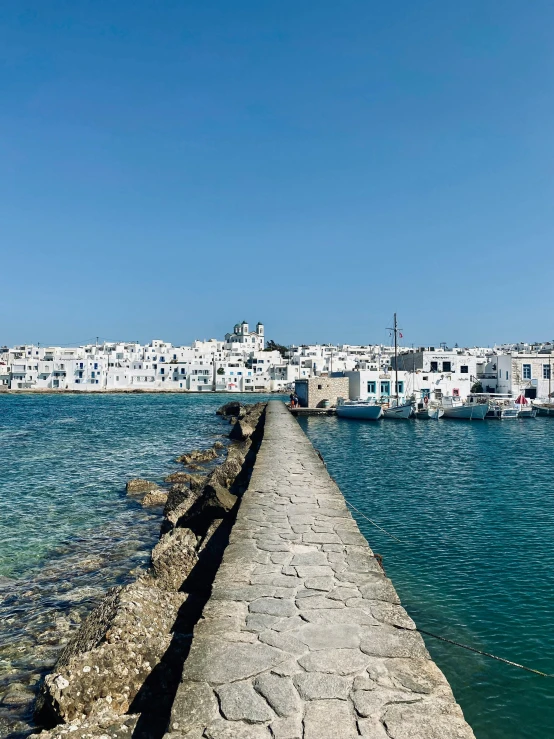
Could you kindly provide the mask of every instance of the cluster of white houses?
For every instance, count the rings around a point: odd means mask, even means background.
[[[494,348],[448,349],[444,346],[401,350],[398,359],[398,384],[397,388],[393,347],[388,346],[318,345],[292,346],[280,351],[266,347],[263,323],[258,323],[252,332],[244,320],[221,340],[195,340],[191,346],[176,346],[158,339],[145,346],[135,342],[105,342],[71,348],[28,345],[0,349],[0,389],[16,391],[111,391],[278,392],[293,388],[295,381],[325,376],[348,378],[350,398],[385,398],[393,395],[440,398],[444,396],[458,396],[464,399],[478,383],[484,392],[523,394],[530,399],[548,397],[554,389],[551,383],[553,345],[509,345]]]

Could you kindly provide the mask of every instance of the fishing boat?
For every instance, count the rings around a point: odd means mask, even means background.
[[[365,400],[346,400],[342,398],[338,398],[337,402],[336,411],[337,416],[345,418],[364,420],[370,420],[375,421],[382,417],[383,413],[382,407],[373,401]]]
[[[388,329],[394,333],[395,378],[395,398],[388,404],[383,406],[383,417],[391,419],[409,419],[413,414],[413,402],[400,402],[398,374],[398,335],[399,331],[397,321],[397,314],[394,312],[394,320],[393,327]]]
[[[443,398],[442,405],[444,412],[444,418],[464,420],[484,420],[489,409],[489,405],[487,401],[476,403],[463,402],[461,398],[454,396],[447,396]]]
[[[397,405],[392,405],[383,408],[383,418],[407,419],[411,417],[413,413],[413,407],[412,403],[405,403]]]

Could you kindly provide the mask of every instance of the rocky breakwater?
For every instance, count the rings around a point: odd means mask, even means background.
[[[431,660],[422,639],[349,512],[343,496],[305,435],[282,403],[269,402],[262,441],[248,489],[243,498],[209,599],[196,628],[171,713],[167,739],[352,739],[362,736],[374,739],[475,739],[442,673]]]
[[[37,701],[37,723],[47,728],[38,735],[43,739],[70,735],[77,737],[162,736],[167,727],[174,697],[190,647],[192,631],[210,595],[212,583],[228,541],[240,498],[248,486],[253,463],[261,439],[265,413],[265,403],[244,407],[229,403],[218,412],[232,420],[231,439],[224,461],[209,472],[202,466],[215,461],[224,444],[217,442],[211,449],[188,452],[177,459],[186,468],[167,477],[168,490],[141,479],[128,482],[128,495],[143,496],[143,504],[164,504],[164,515],[159,542],[152,551],[150,568],[129,585],[111,589],[66,646],[52,672],[46,676]]]

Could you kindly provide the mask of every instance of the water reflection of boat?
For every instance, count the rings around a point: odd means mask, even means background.
[[[383,409],[373,401],[355,400],[346,400],[339,398],[337,403],[336,410],[337,416],[347,418],[365,420],[378,420],[383,414]]]

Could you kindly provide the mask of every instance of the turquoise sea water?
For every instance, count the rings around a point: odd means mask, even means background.
[[[554,673],[554,478],[552,472],[554,449],[554,419],[473,422],[453,421],[404,421],[358,422],[332,417],[301,418],[300,424],[323,455],[329,471],[351,504],[403,542],[399,543],[384,535],[354,510],[353,514],[373,549],[383,555],[386,572],[391,577],[403,603],[420,628],[548,673]],[[543,678],[425,636],[428,649],[449,680],[477,739],[546,739],[554,736],[554,679]]]
[[[171,472],[182,468],[172,460],[178,455],[195,448],[207,448],[229,431],[228,423],[214,414],[219,405],[237,396],[246,402],[261,400],[264,396],[149,394],[102,395],[0,395],[0,737],[13,733],[24,735],[29,729],[32,696],[42,675],[51,668],[64,642],[109,586],[129,581],[131,569],[147,565],[151,548],[158,540],[161,509],[145,509],[125,494],[125,482],[134,476],[160,481]],[[15,683],[20,686],[18,695],[5,695]]]

